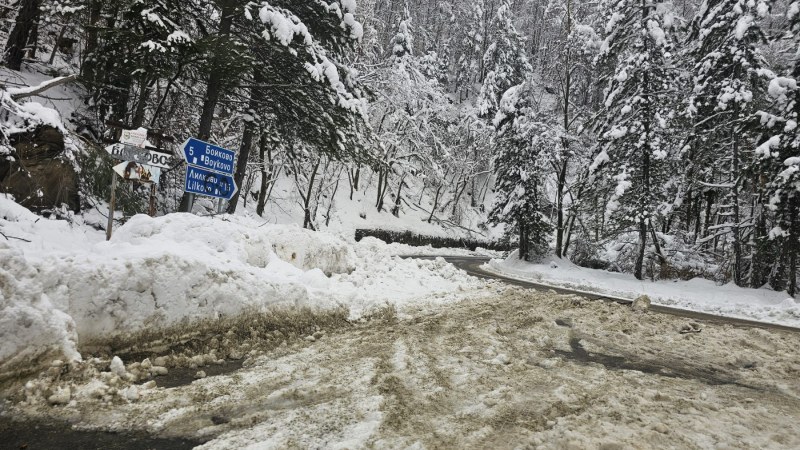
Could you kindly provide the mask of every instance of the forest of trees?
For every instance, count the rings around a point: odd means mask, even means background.
[[[519,258],[529,259],[549,252],[580,264],[633,273],[638,278],[687,278],[698,276],[755,288],[766,285],[796,294],[800,245],[800,90],[795,79],[800,76],[800,2],[753,0],[677,0],[673,3],[644,0],[602,0],[598,3],[569,0],[275,0],[252,2],[232,0],[16,0],[0,8],[0,34],[5,40],[4,66],[14,71],[38,63],[63,75],[76,73],[88,107],[68,120],[87,141],[104,142],[114,124],[148,128],[179,143],[191,135],[239,150],[236,180],[242,193],[227,205],[230,213],[250,201],[262,215],[278,176],[292,178],[302,199],[305,228],[319,227],[336,189],[375,189],[375,209],[399,215],[425,195],[433,199],[428,218],[459,224],[467,211],[481,211],[488,227],[505,223],[507,238],[519,243]],[[166,173],[159,187],[163,211],[186,210],[179,170]]]

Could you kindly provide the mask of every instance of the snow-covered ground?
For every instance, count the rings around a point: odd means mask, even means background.
[[[65,373],[59,365],[19,389],[20,401],[8,407],[8,415],[51,421],[69,421],[80,429],[127,431],[198,440],[204,449],[350,448],[448,448],[635,449],[640,448],[791,449],[800,447],[800,360],[797,355],[800,334],[692,322],[678,317],[635,310],[615,303],[589,302],[581,298],[490,285],[481,295],[471,295],[458,303],[401,306],[397,314],[319,329],[307,337],[274,331],[246,340],[244,367],[232,373],[186,380],[179,386],[157,387],[159,377],[139,385],[130,381],[132,377],[167,362],[172,372],[176,357],[126,361],[97,359]],[[236,353],[233,333],[223,331],[195,356],[181,357],[197,371],[210,370],[221,353]]]
[[[162,217],[135,216],[116,230],[108,243],[103,232],[86,225],[79,215],[71,222],[41,218],[6,197],[0,197],[0,261],[0,374],[31,368],[31,363],[45,364],[52,359],[81,360],[80,350],[112,340],[122,342],[141,334],[277,307],[347,308],[353,318],[391,302],[444,301],[442,297],[453,297],[480,284],[443,261],[418,261],[398,259],[377,239],[357,244],[328,233],[308,231],[291,225],[272,225],[239,216],[200,217],[188,214],[173,214]]]
[[[722,285],[703,279],[659,281],[636,280],[632,275],[578,267],[566,260],[551,258],[539,263],[520,261],[514,253],[506,259],[495,259],[482,266],[485,270],[514,278],[591,293],[596,293],[633,300],[642,295],[647,295],[654,304],[730,317],[748,319],[800,328],[800,305],[785,293],[766,289],[752,289],[738,287],[731,283]]]

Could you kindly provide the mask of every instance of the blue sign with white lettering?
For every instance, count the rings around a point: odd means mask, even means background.
[[[185,191],[190,193],[208,196],[230,200],[237,191],[237,187],[232,176],[211,171],[190,165],[187,168],[185,182]]]
[[[232,175],[234,171],[235,152],[194,138],[189,138],[183,145],[183,155],[188,165],[198,168],[223,174]]]

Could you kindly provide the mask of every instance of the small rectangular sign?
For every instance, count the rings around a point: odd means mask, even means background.
[[[164,153],[137,147],[125,144],[118,143],[106,146],[106,151],[113,157],[120,160],[129,161],[134,161],[139,163],[161,168],[170,168],[174,164],[172,155]]]
[[[229,200],[233,197],[237,190],[235,182],[231,175],[222,174],[201,168],[196,167],[189,165],[187,168],[185,180],[185,191],[191,193]]]
[[[114,171],[125,180],[136,181],[143,183],[153,183],[158,184],[160,176],[160,168],[137,163],[133,161],[125,161],[113,167]]]
[[[147,138],[147,129],[137,129],[135,130],[122,130],[120,138],[120,142],[124,144],[128,144],[133,146],[138,147],[144,148]]]
[[[182,145],[182,153],[188,165],[202,169],[228,175],[232,175],[234,171],[235,152],[194,138],[190,138]]]

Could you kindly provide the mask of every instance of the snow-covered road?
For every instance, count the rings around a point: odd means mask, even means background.
[[[495,285],[495,295],[477,295],[453,304],[423,304],[397,310],[389,308],[371,318],[350,324],[335,320],[323,321],[312,337],[286,333],[249,348],[243,369],[228,374],[204,378],[179,387],[140,389],[134,400],[108,402],[89,394],[94,378],[68,380],[75,402],[63,407],[13,405],[14,414],[71,420],[83,428],[143,431],[159,437],[182,437],[205,441],[204,448],[558,448],[797,448],[800,444],[800,334],[690,321],[681,317],[633,310],[627,306]]]
[[[474,277],[501,281],[506,284],[542,291],[552,291],[563,294],[572,295],[580,295],[592,300],[610,301],[625,304],[632,304],[632,299],[602,293],[590,292],[585,289],[577,289],[556,286],[530,280],[522,279],[493,271],[486,263],[492,260],[488,257],[474,256],[442,256],[445,260]],[[754,320],[704,312],[693,310],[655,304],[650,307],[651,311],[674,315],[681,317],[738,326],[755,327],[794,332],[800,332],[800,328],[773,322]],[[411,256],[415,258],[433,259],[437,256]]]

